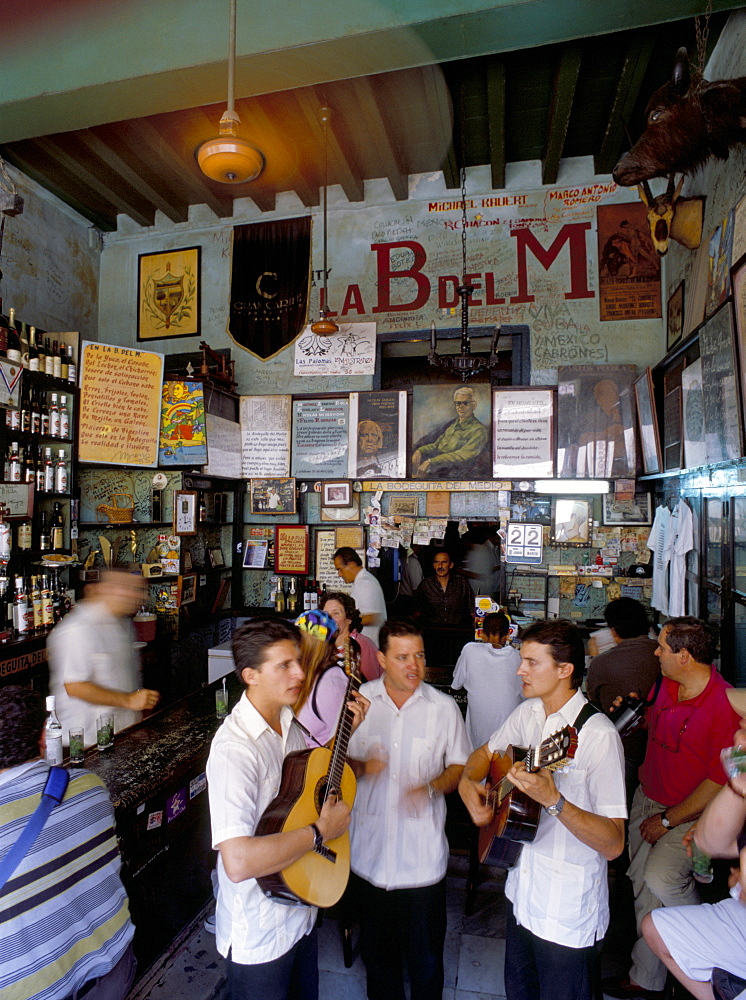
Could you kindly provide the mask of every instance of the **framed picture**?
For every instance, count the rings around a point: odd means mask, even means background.
[[[588,546],[590,542],[592,518],[592,506],[591,501],[572,498],[556,497],[553,502],[551,534],[551,540],[554,544],[578,546]]]
[[[663,464],[657,415],[654,395],[651,369],[648,367],[643,375],[635,381],[634,385],[637,408],[638,423],[641,441],[643,462],[645,474],[654,474],[662,471]]]
[[[341,522],[348,521],[357,521],[360,517],[360,495],[353,492],[350,501],[350,506],[344,507],[327,507],[322,505],[321,510],[321,520]]]
[[[183,554],[183,568],[184,572],[188,572],[192,570],[193,566],[191,551],[185,550]]]
[[[406,478],[407,391],[372,391],[350,394],[350,442],[348,474],[351,478],[369,479],[388,478]]]
[[[733,236],[733,225],[734,213],[731,209],[723,219],[721,225],[713,234],[710,239],[708,249],[708,283],[705,310],[705,319],[718,309],[730,294],[730,273]]]
[[[216,547],[208,549],[208,557],[212,568],[223,568],[225,564],[224,556],[220,547]]]
[[[177,600],[179,606],[192,603],[196,600],[197,579],[196,574],[181,575],[178,580],[178,596]]]
[[[670,350],[673,345],[680,339],[683,331],[684,315],[684,281],[682,280],[668,299],[667,308],[667,350]]]
[[[174,494],[174,535],[197,535],[197,491],[182,491],[176,490]]]
[[[138,258],[138,318],[137,341],[193,336],[200,333],[200,247],[196,246],[154,253],[140,254]]]
[[[698,358],[695,362],[685,368],[681,376],[683,437],[684,447],[684,467],[693,468],[708,464],[704,419],[704,397],[702,379],[702,359]]]
[[[322,505],[328,507],[349,507],[351,503],[352,488],[349,480],[342,481],[322,482]]]
[[[309,538],[308,525],[276,525],[275,530],[275,572],[279,574],[295,574],[304,575],[308,573],[309,559]]]
[[[175,381],[164,381],[162,390],[161,416],[158,467],[187,466],[194,468],[208,464],[208,458],[203,384],[199,382]]]
[[[252,514],[287,514],[296,512],[296,491],[294,478],[279,478],[275,479],[250,479],[250,508]]]
[[[746,372],[743,367],[746,363],[746,253],[734,264],[731,273],[736,339],[740,366],[741,396],[742,404],[746,407]],[[746,197],[742,200],[746,201]]]
[[[335,528],[335,549],[347,546],[356,549],[362,549],[364,545],[364,530],[362,525],[348,525]]]
[[[244,540],[243,545],[243,557],[242,564],[244,569],[263,569],[267,567],[268,558],[269,540],[265,538],[249,538]]]
[[[652,524],[652,499],[650,494],[646,492],[634,493],[633,499],[625,500],[618,500],[614,493],[602,494],[602,523],[607,526],[623,525],[630,526],[642,526]]]
[[[417,385],[413,386],[411,474],[413,479],[428,480],[468,480],[489,479],[492,475],[491,436],[491,390],[489,385],[477,384],[469,386]]]
[[[389,504],[388,515],[391,516],[417,517],[418,513],[418,498],[415,496],[391,496]]]
[[[730,302],[726,301],[700,328],[700,359],[701,357],[705,440],[708,464],[712,464],[737,459],[742,455],[737,375],[737,364],[733,326],[733,312]]]
[[[552,501],[550,496],[528,493],[522,493],[514,491],[510,495],[510,521],[532,523],[548,526],[552,524]]]
[[[502,388],[493,390],[493,477],[498,479],[549,478],[554,477],[554,389]]]

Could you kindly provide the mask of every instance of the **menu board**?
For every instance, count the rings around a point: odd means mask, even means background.
[[[157,466],[161,410],[161,391],[163,375],[163,354],[83,341],[81,355],[81,388],[78,438],[80,462],[149,467]]]
[[[265,396],[241,396],[240,401],[241,448],[241,475],[245,478],[280,478],[289,476],[290,470],[291,395],[269,395]]]
[[[339,399],[294,400],[293,416],[292,475],[296,478],[317,480],[346,478],[348,466],[349,403],[347,397]]]

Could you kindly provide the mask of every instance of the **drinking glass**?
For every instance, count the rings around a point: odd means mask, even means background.
[[[69,729],[69,760],[71,765],[75,766],[83,764],[84,760],[85,743],[84,738],[84,728],[77,727]]]
[[[228,709],[227,694],[221,689],[217,689],[215,692],[216,716],[219,719],[223,719],[227,717],[228,713]]]
[[[712,865],[711,857],[702,851],[692,838],[691,845],[692,872],[695,880],[701,883],[708,883],[713,881],[714,875]]]
[[[114,742],[114,720],[113,713],[102,713],[97,720],[97,746],[99,751],[103,751],[111,748]]]

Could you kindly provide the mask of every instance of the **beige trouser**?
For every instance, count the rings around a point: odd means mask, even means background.
[[[665,807],[647,797],[638,786],[633,799],[629,824],[629,851],[631,861],[628,874],[632,882],[635,900],[635,913],[638,938],[632,950],[630,980],[648,990],[663,990],[666,979],[666,967],[653,953],[641,935],[641,922],[646,914],[659,907],[698,904],[700,900],[683,840],[685,834],[693,824],[683,824],[668,831],[652,846],[640,835],[640,826],[646,818],[664,811]]]

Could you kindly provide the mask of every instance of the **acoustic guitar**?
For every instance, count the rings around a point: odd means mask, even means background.
[[[262,815],[256,830],[257,836],[295,830],[316,822],[328,796],[334,793],[352,808],[356,792],[356,780],[346,758],[354,715],[345,705],[362,682],[359,644],[351,637],[345,645],[345,669],[348,675],[348,683],[338,724],[331,746],[292,752],[285,757],[279,792]],[[322,845],[319,851],[311,850],[282,871],[257,878],[257,882],[266,896],[291,905],[305,904],[328,908],[340,900],[349,879],[350,863],[349,832]]]
[[[504,754],[494,754],[490,767],[486,804],[493,809],[493,819],[480,830],[478,850],[480,862],[507,868],[514,867],[524,843],[534,841],[541,812],[541,806],[511,783],[506,775],[515,762],[523,760],[527,771],[534,772],[542,768],[553,770],[563,767],[573,758],[577,748],[578,736],[574,728],[566,727],[548,737],[538,747],[525,749],[509,746]]]

